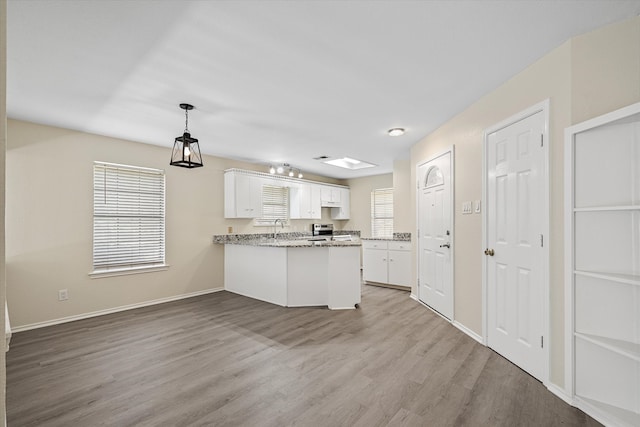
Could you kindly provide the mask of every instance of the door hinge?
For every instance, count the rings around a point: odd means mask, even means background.
[[[544,338],[545,337],[541,336],[541,348],[544,348]]]
[[[544,136],[542,133],[540,136],[540,146],[543,147],[544,145]]]
[[[417,180],[416,183],[416,188],[419,189],[420,188],[419,184],[419,180]]]
[[[540,246],[543,247],[544,247],[544,239],[542,234],[540,234]]]

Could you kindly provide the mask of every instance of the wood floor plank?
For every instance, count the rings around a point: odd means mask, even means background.
[[[7,414],[9,427],[142,426],[431,426],[597,426],[594,420],[552,395],[543,385],[500,356],[469,337],[409,297],[406,291],[363,285],[362,302],[357,310],[333,311],[322,308],[284,308],[226,292],[221,292],[145,308],[14,334],[7,357]]]

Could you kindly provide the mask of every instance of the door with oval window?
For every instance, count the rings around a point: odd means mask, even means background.
[[[418,189],[418,296],[421,301],[448,319],[452,321],[454,308],[453,281],[453,244],[452,173],[453,147],[444,153],[419,165],[417,169]]]

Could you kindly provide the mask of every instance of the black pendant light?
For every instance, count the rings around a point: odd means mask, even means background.
[[[194,109],[193,105],[183,103],[178,106],[185,111],[185,129],[183,135],[176,137],[173,148],[170,165],[191,168],[202,167],[203,165],[198,139],[191,137],[188,128],[188,111]]]

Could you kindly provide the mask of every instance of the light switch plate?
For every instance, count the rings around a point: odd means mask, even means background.
[[[481,202],[480,200],[476,200],[475,202],[474,200],[474,212],[476,213],[480,213],[481,211]]]
[[[470,201],[464,201],[462,205],[462,214],[471,214],[472,212],[472,202]]]

